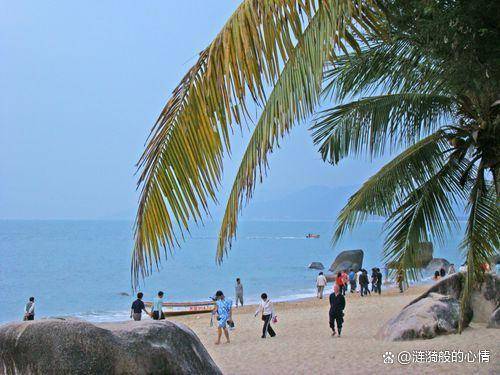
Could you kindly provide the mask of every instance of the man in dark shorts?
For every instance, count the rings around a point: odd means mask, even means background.
[[[132,304],[130,317],[135,321],[140,321],[142,316],[142,311],[144,311],[148,316],[149,314],[145,308],[144,302],[142,301],[143,295],[142,291],[137,294],[137,298]]]

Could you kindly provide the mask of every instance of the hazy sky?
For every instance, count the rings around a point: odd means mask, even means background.
[[[135,166],[150,128],[174,87],[202,49],[208,45],[239,2],[226,0],[146,1],[10,1],[0,0],[0,218],[46,219],[51,218],[106,218],[132,216],[137,202]],[[262,200],[313,185],[339,186],[360,184],[382,164],[363,161],[348,161],[335,168],[323,163],[314,148],[307,130],[308,123],[295,129],[272,158],[270,176],[258,190],[257,199]],[[230,184],[248,136],[236,134],[233,157],[226,163],[225,186]]]

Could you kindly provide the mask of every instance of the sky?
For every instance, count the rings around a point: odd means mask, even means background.
[[[88,219],[133,218],[137,204],[135,165],[142,151],[151,126],[180,79],[195,61],[198,53],[209,44],[239,3],[233,0],[145,1],[10,1],[0,0],[0,219]],[[265,201],[313,186],[337,187],[358,185],[375,172],[385,160],[346,160],[336,167],[323,163],[313,145],[307,128],[311,123],[305,123],[295,128],[271,157],[269,177],[256,190],[256,201]],[[226,196],[249,137],[249,131],[233,135],[233,155],[226,159],[221,201]]]

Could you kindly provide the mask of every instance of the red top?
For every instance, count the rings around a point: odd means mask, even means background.
[[[343,281],[342,276],[338,277],[336,279],[336,284],[340,286],[343,286],[344,285]]]

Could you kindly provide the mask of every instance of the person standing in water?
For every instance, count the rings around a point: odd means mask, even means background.
[[[335,324],[336,326],[339,338],[341,335],[344,314],[343,311],[345,307],[345,298],[340,292],[340,288],[336,283],[333,288],[334,293],[330,294],[329,299],[330,304],[329,317],[329,325],[332,330],[332,336],[336,335]]]
[[[29,300],[25,306],[25,310],[23,320],[27,321],[32,320],[34,320],[35,312],[35,299],[34,297],[30,297]]]
[[[317,291],[317,298],[322,299],[323,297],[323,293],[324,289],[327,284],[327,280],[323,273],[324,272],[319,272],[319,274],[316,281]]]
[[[262,338],[266,338],[266,332],[272,337],[274,337],[277,335],[271,326],[271,322],[274,316],[274,310],[272,301],[268,297],[266,293],[261,293],[261,302],[258,308],[255,313],[256,317],[261,311],[262,315],[263,326],[262,333]]]
[[[152,315],[151,315],[154,320],[161,320],[165,319],[165,318],[162,307],[163,307],[163,299],[164,295],[163,291],[159,291],[157,297],[154,298],[152,308]]]
[[[238,300],[240,303],[242,307],[243,305],[243,286],[239,277],[236,280],[235,290],[235,294],[236,298],[235,297],[236,309],[238,306]]]
[[[232,321],[232,300],[226,300],[224,295],[222,291],[218,290],[215,296],[215,304],[214,313],[217,315],[218,329],[217,341],[214,343],[219,346],[221,339],[222,333],[223,331],[226,339],[226,343],[230,343],[229,332],[227,327],[228,323]]]
[[[131,310],[130,318],[133,318],[134,321],[140,321],[142,317],[142,311],[143,311],[148,315],[149,315],[142,300],[143,296],[143,292],[139,292],[137,295],[137,299],[132,303]]]

